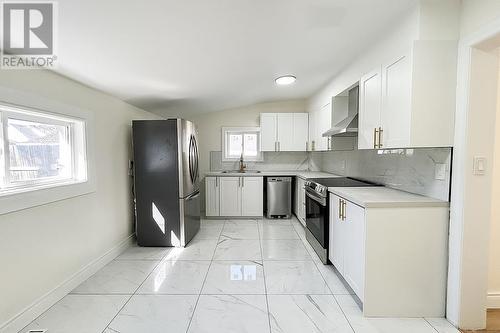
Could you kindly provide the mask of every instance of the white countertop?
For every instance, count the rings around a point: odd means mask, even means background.
[[[385,187],[329,187],[329,192],[339,196],[362,207],[369,208],[402,207],[444,207],[449,206],[449,202],[436,199],[416,194],[406,192]]]
[[[206,172],[205,176],[231,177],[237,176],[238,177],[247,177],[270,176],[296,176],[305,179],[318,178],[339,177],[343,177],[341,176],[324,172],[298,170],[279,171],[281,170],[266,170],[259,173],[250,172],[242,173],[235,172],[233,173],[224,173],[220,171],[216,171]]]

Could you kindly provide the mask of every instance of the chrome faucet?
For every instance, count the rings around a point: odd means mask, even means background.
[[[244,171],[246,167],[246,165],[244,165],[243,153],[242,153],[239,160],[239,172],[244,172]]]

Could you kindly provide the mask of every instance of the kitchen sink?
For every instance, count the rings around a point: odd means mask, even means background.
[[[255,170],[246,170],[242,171],[238,170],[226,170],[221,172],[225,174],[236,173],[261,173],[261,171]]]

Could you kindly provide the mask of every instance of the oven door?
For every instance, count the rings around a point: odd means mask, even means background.
[[[327,228],[328,224],[328,211],[327,198],[323,198],[312,192],[306,190],[306,226],[307,228],[323,248],[326,249],[328,245],[328,232]]]

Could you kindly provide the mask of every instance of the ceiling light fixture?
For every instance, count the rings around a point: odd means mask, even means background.
[[[286,76],[281,76],[275,79],[276,84],[279,85],[289,85],[295,82],[296,81],[296,77],[292,75],[284,75]]]

